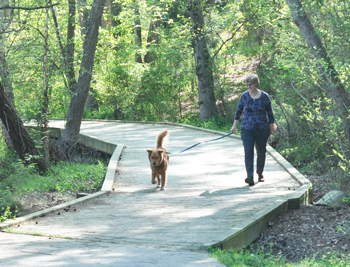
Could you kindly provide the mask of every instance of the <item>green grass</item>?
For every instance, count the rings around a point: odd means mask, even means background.
[[[36,192],[46,192],[93,191],[100,189],[104,179],[106,171],[106,163],[102,161],[98,161],[94,164],[86,164],[61,162],[52,167],[54,174],[50,173],[44,177],[40,175],[33,170],[28,169],[20,164],[15,164],[16,166],[11,174],[0,183],[11,193],[22,194]]]
[[[251,249],[247,249],[236,252],[234,251],[211,250],[211,256],[219,261],[226,266],[231,267],[287,267],[326,267],[330,266],[339,267],[350,267],[350,256],[339,255],[335,252],[333,253],[329,253],[318,258],[319,259],[313,258],[310,259],[308,258],[303,259],[299,262],[295,263],[289,262],[281,256],[277,256],[264,253],[260,251],[254,251]]]

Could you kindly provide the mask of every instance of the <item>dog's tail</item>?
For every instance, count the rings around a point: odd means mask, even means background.
[[[165,137],[168,133],[168,131],[166,130],[160,133],[159,134],[157,137],[156,144],[156,148],[162,147],[163,143],[164,136]]]

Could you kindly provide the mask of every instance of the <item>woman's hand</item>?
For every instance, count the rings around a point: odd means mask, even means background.
[[[233,134],[237,133],[237,126],[238,120],[235,120],[231,129],[231,131]]]
[[[233,134],[237,133],[237,131],[236,126],[232,126],[231,131]]]
[[[269,124],[270,134],[271,135],[274,133],[277,128],[277,126],[274,122],[273,124]]]

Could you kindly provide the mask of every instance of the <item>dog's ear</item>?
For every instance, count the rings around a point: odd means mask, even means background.
[[[148,154],[150,154],[154,151],[149,149],[147,150]]]
[[[162,149],[158,149],[156,150],[160,156],[161,155],[162,155],[163,152],[164,154],[164,150]]]

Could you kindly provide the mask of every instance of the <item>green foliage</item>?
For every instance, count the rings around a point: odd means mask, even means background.
[[[320,136],[314,136],[313,138],[309,138],[309,136],[302,136],[298,138],[289,140],[281,140],[277,147],[282,156],[286,157],[291,163],[292,161],[294,166],[301,169],[304,174],[317,174],[318,169],[322,171],[322,160],[329,158],[325,146],[324,140],[322,135]],[[331,159],[328,163],[332,164]]]
[[[277,256],[269,254],[265,254],[258,250],[256,251],[250,248],[239,251],[233,251],[211,250],[211,256],[217,259],[226,266],[231,267],[241,266],[243,267],[247,266],[266,267],[324,267],[333,266],[348,267],[350,258],[349,255],[341,255],[335,252],[326,254],[316,258],[307,258],[301,259],[298,263],[289,262],[281,256]]]
[[[23,167],[21,163],[16,163],[15,172],[5,179],[11,183],[11,191],[19,195],[27,193],[31,193],[36,191],[43,192],[70,192],[68,191],[76,192],[81,191],[88,192],[95,191],[101,188],[106,171],[106,163],[99,161],[94,164],[74,164],[61,162],[56,165],[52,166],[55,174],[50,173],[48,176],[42,176],[36,173],[25,167]]]
[[[192,118],[188,118],[182,121],[179,122],[185,124],[186,124],[202,128],[219,131],[226,132],[230,132],[232,125],[232,123],[227,123],[225,119],[221,117],[215,118],[217,119],[212,119],[202,122],[201,122],[199,118],[194,117]]]
[[[211,252],[211,256],[217,259],[226,266],[232,267],[235,266],[240,266],[244,267],[249,266],[263,267],[286,266],[286,260],[281,257],[276,257],[272,255],[266,255],[260,251],[254,251],[250,249],[246,249],[248,250],[243,250],[239,252],[231,251],[214,250]]]
[[[7,220],[16,218],[16,215],[18,211],[17,212],[17,208],[15,211],[11,211],[10,207],[9,206],[5,207],[1,207],[0,205],[1,209],[0,207],[0,223],[5,222]],[[1,198],[0,200],[1,202]]]

